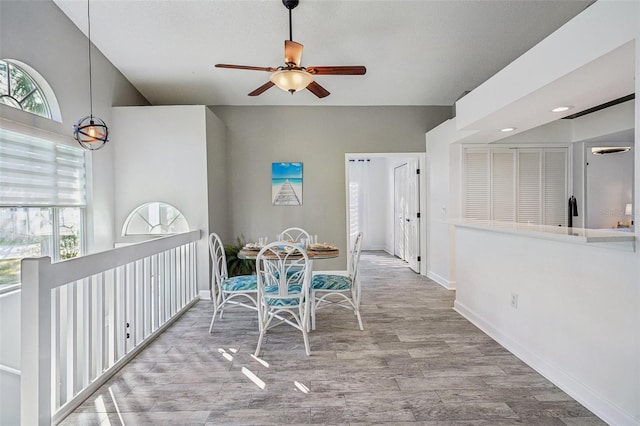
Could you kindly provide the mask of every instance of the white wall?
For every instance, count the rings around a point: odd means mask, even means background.
[[[455,275],[453,249],[456,245],[451,237],[452,227],[449,222],[450,217],[456,217],[453,204],[452,196],[458,193],[452,186],[456,184],[451,180],[451,176],[456,176],[456,171],[452,169],[455,147],[451,145],[448,136],[454,130],[455,120],[449,120],[426,135],[428,180],[427,221],[427,276],[447,289],[455,289]]]
[[[207,156],[207,176],[209,211],[209,228],[210,232],[216,232],[224,242],[230,242],[232,238],[231,231],[231,222],[229,217],[228,190],[229,182],[228,175],[229,171],[228,158],[227,159],[228,152],[226,140],[226,127],[222,121],[212,112],[206,108]]]
[[[113,109],[114,137],[120,141],[114,148],[115,190],[117,197],[114,204],[116,233],[120,233],[125,220],[135,208],[147,202],[158,201],[169,203],[183,212],[191,230],[199,229],[203,231],[202,239],[197,243],[198,257],[198,289],[203,290],[208,289],[209,265],[207,238],[209,231],[209,201],[207,151],[207,119],[208,109],[204,106],[155,106],[151,107],[121,107]],[[220,145],[221,141],[211,141],[212,147]]]

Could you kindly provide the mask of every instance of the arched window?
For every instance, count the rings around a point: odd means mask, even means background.
[[[0,103],[50,119],[61,121],[60,111],[54,94],[47,82],[37,72],[27,65],[20,62],[6,59],[8,60],[0,60]]]
[[[151,202],[142,205],[133,210],[125,221],[122,232],[122,236],[141,235],[150,235],[173,234],[189,231],[189,226],[183,214],[176,208],[170,204],[159,202]]]

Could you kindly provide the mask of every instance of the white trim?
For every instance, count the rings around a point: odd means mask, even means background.
[[[0,364],[0,371],[2,371],[19,376],[21,375],[21,371],[17,369],[7,366]]]
[[[427,271],[426,277],[427,275],[427,277],[443,287],[448,290],[456,290],[456,281],[451,281],[447,279],[432,271]]]
[[[208,290],[199,290],[199,291],[198,295],[200,300],[212,300],[211,298],[211,294],[210,290],[206,289]]]
[[[0,117],[0,128],[12,131],[26,135],[48,140],[55,143],[63,144],[69,146],[79,146],[71,142],[75,141],[72,136],[58,133],[28,125],[17,121],[2,117]],[[42,117],[44,120],[49,120],[43,117]],[[16,109],[11,107],[6,108]]]
[[[635,419],[620,408],[556,365],[541,357],[536,353],[528,349],[512,338],[502,333],[494,326],[461,303],[457,299],[454,303],[454,310],[518,358],[599,417],[608,424],[617,425],[630,425],[637,424],[637,418]]]
[[[6,296],[7,295],[15,291],[20,291],[21,287],[21,283],[14,283],[16,284],[12,284],[2,285],[0,287],[0,297]]]

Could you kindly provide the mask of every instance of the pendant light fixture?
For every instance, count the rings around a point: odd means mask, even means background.
[[[88,36],[88,50],[89,74],[90,115],[81,118],[74,126],[74,137],[82,147],[88,150],[97,150],[102,148],[108,141],[109,129],[103,120],[98,117],[93,117],[92,102],[92,67],[91,52],[92,48],[91,43],[91,30],[90,9],[89,0],[87,0]]]

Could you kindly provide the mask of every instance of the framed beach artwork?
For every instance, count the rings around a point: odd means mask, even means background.
[[[280,162],[276,163],[272,163],[272,201],[273,205],[282,205],[297,206],[302,205],[303,189],[303,163],[299,162]]]

